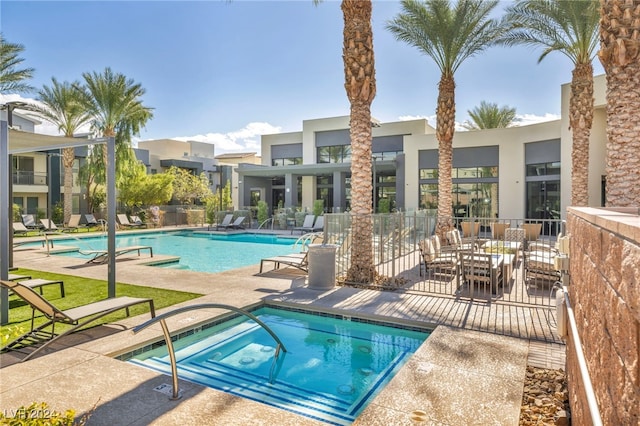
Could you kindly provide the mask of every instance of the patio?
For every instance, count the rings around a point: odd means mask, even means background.
[[[220,303],[243,307],[263,303],[303,305],[313,309],[343,312],[348,315],[389,317],[399,322],[429,324],[438,327],[410,361],[362,414],[355,424],[410,424],[411,412],[425,409],[431,422],[444,424],[469,423],[517,424],[526,365],[550,368],[564,368],[564,348],[556,334],[554,314],[549,309],[532,306],[515,306],[485,301],[429,296],[421,293],[381,291],[343,287],[321,292],[306,288],[306,276],[297,270],[285,269],[257,275],[258,265],[218,274],[204,274],[190,271],[155,268],[152,275],[135,255],[120,257],[118,263],[118,281],[154,287],[200,292],[206,295],[187,303]],[[50,353],[23,363],[17,363],[13,353],[0,355],[2,381],[1,408],[5,410],[44,400],[54,409],[62,411],[73,407],[78,415],[94,410],[90,424],[213,424],[262,424],[319,424],[319,422],[268,406],[182,381],[183,399],[171,402],[166,395],[153,390],[156,386],[171,383],[171,378],[113,359],[131,348],[161,339],[159,325],[136,335],[126,330],[144,321],[147,317],[126,319],[117,324],[99,327],[69,336]],[[105,279],[107,273],[107,265],[80,266],[81,260],[65,257],[49,256],[41,249],[23,249],[15,252],[15,265],[61,273],[74,274],[81,270],[83,276]],[[187,312],[168,321],[172,332],[197,326],[225,312],[212,310]]]

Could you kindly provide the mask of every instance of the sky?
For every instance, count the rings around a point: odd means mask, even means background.
[[[302,120],[349,115],[349,104],[345,93],[342,55],[343,19],[339,1],[324,1],[315,6],[312,0],[156,1],[22,1],[0,0],[0,31],[7,42],[23,44],[22,66],[36,68],[30,84],[38,89],[50,84],[53,76],[59,81],[82,81],[83,73],[103,72],[107,66],[140,84],[147,91],[142,98],[143,105],[153,108],[153,118],[133,141],[167,138],[215,143],[215,153],[260,151],[260,134],[302,131]],[[554,52],[539,63],[540,49],[524,47],[492,47],[477,56],[467,59],[456,72],[456,122],[469,120],[468,111],[485,101],[515,108],[521,124],[558,119],[560,114],[560,85],[571,81],[572,62],[560,53]],[[439,71],[434,62],[415,48],[396,40],[385,26],[402,10],[398,1],[374,1],[372,17],[377,91],[371,115],[383,123],[416,118],[427,118],[434,127]],[[0,102],[34,98],[36,94],[0,95]],[[55,127],[46,123],[35,128],[40,133],[57,134]],[[604,73],[600,63],[594,60],[595,75]],[[507,1],[499,3],[499,9],[509,5]]]

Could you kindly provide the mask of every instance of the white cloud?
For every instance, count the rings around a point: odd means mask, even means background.
[[[546,113],[544,116],[540,116],[533,114],[517,114],[516,117],[517,123],[514,124],[517,126],[521,126],[533,124],[556,120],[560,120],[561,116],[556,114]]]
[[[251,122],[241,129],[225,133],[210,133],[191,136],[185,136],[173,137],[172,139],[184,141],[195,141],[215,144],[216,154],[235,152],[256,152],[260,155],[261,147],[260,135],[267,134],[279,133],[282,127],[274,126],[265,122]]]

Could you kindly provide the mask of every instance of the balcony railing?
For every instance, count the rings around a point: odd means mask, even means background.
[[[13,177],[13,185],[48,185],[48,177],[46,173],[38,173],[30,171],[14,171],[12,175]]]

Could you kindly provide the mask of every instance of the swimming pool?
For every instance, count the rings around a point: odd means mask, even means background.
[[[276,235],[258,234],[246,234],[222,235],[184,231],[177,232],[128,233],[116,235],[116,247],[140,246],[152,246],[154,255],[159,254],[180,257],[180,262],[161,264],[157,266],[185,269],[202,272],[220,272],[260,263],[262,258],[292,253],[295,240],[290,238],[283,238]],[[56,241],[55,245],[56,251],[69,247],[74,247],[82,250],[103,250],[107,248],[107,239],[105,235],[100,237],[78,238]],[[88,259],[93,256],[84,255],[76,250],[57,254]],[[294,249],[299,251],[300,247]]]
[[[177,340],[174,345],[180,378],[232,394],[271,405],[332,424],[341,425],[350,424],[428,337],[429,330],[403,328],[381,323],[333,315],[263,306],[252,313],[271,328],[280,339],[287,350],[274,357],[277,342],[254,321],[241,317],[204,327]],[[159,348],[155,344],[142,353],[136,352],[119,358],[166,374],[171,374],[170,362],[165,345]]]

